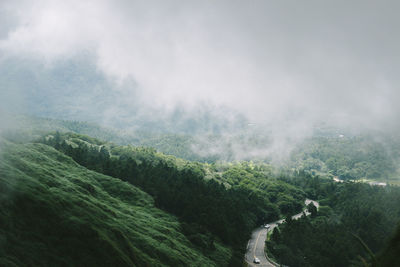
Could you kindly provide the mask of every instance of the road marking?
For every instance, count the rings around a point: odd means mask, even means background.
[[[254,259],[255,257],[255,252],[258,245],[258,241],[262,231],[261,229],[256,240],[253,252]]]

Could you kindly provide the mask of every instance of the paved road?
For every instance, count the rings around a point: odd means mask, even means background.
[[[367,183],[372,186],[379,186],[386,187],[387,185],[387,183],[385,182],[381,182],[368,180],[364,179],[356,180],[347,180],[347,181],[339,179],[337,176],[334,176],[333,179],[333,181],[340,183],[349,182],[358,182]]]
[[[281,220],[271,223],[269,223],[270,227],[269,229],[262,227],[257,228],[252,232],[252,236],[248,243],[247,247],[247,251],[245,255],[245,260],[248,264],[248,266],[262,266],[269,267],[280,266],[268,259],[265,253],[265,243],[266,237],[268,232],[273,230],[273,229],[284,221],[282,218]],[[305,208],[304,211],[295,215],[291,217],[294,219],[299,219],[303,214],[303,212],[308,216],[310,214]],[[310,199],[306,199],[305,204],[307,205],[312,202],[318,209],[319,203]],[[260,260],[260,264],[253,263],[255,256]]]

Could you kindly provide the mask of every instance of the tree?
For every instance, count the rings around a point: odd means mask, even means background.
[[[278,243],[279,241],[280,243],[280,232],[278,228],[279,227],[275,227],[273,230],[271,237],[271,240]]]
[[[311,213],[311,217],[314,218],[317,216],[317,209],[313,203],[312,201],[309,205],[308,203],[307,210]]]

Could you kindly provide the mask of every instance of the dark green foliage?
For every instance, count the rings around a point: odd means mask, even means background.
[[[261,163],[257,164],[250,162],[240,162],[242,163],[228,164],[216,163],[211,166],[222,174],[216,176],[216,179],[234,188],[243,188],[252,192],[251,195],[256,195],[267,203],[269,203],[266,210],[266,217],[264,222],[269,222],[277,219],[282,215],[294,214],[300,212],[303,206],[305,195],[304,191],[289,184],[281,180],[277,180],[272,173],[272,167],[269,165]]]
[[[307,218],[303,218],[298,220],[293,220],[289,223],[282,225],[280,230],[280,234],[275,236],[267,244],[268,250],[280,263],[291,266],[348,266],[350,259],[354,258],[362,249],[356,242],[352,241],[352,237],[343,226],[338,226],[325,223],[313,223]]]
[[[311,217],[314,218],[317,216],[317,211],[318,213],[317,209],[313,203],[312,202],[308,205],[307,206],[307,210],[311,213]]]
[[[384,249],[378,256],[376,260],[376,264],[372,265],[375,267],[385,267],[400,266],[400,225],[399,225],[395,234],[390,240]]]

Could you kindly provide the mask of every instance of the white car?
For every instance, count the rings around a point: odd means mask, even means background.
[[[255,264],[260,264],[260,261],[256,256],[253,261]]]
[[[271,225],[267,224],[263,226],[265,227],[263,228],[269,229],[271,227],[269,226]]]

